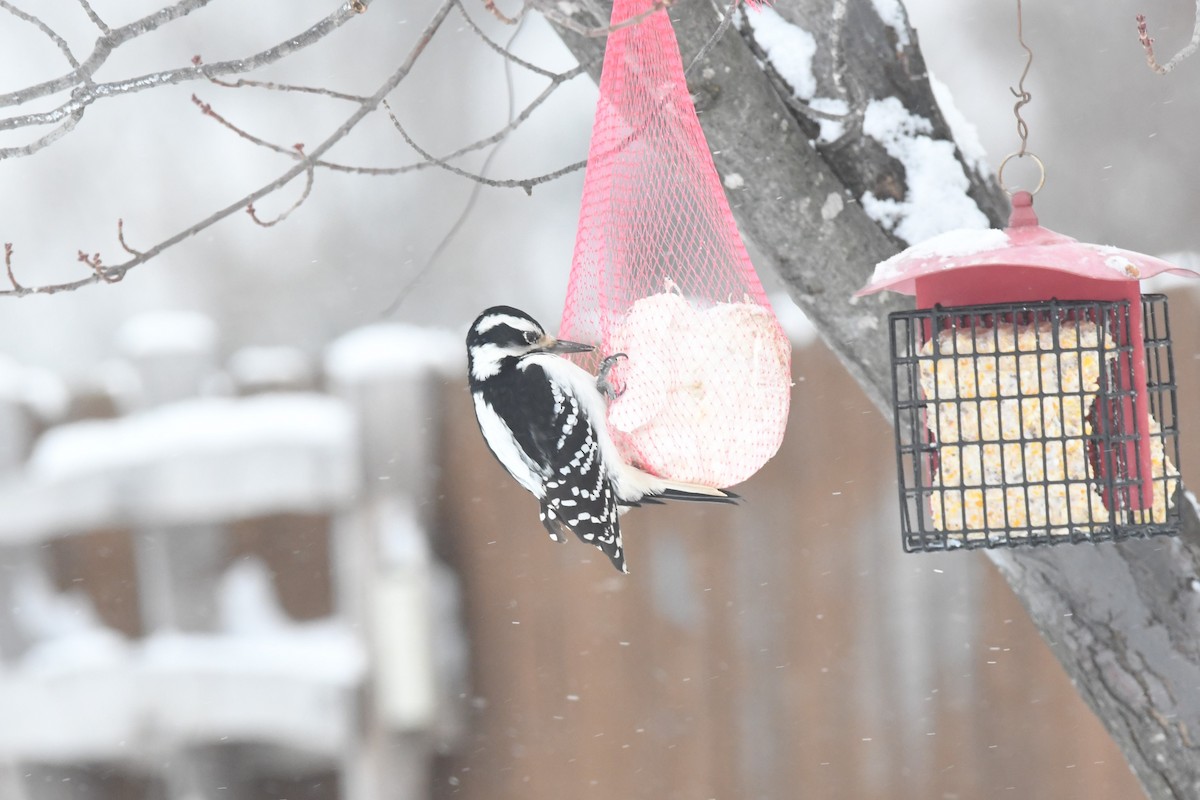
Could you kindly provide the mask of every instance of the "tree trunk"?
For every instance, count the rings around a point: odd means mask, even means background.
[[[883,23],[872,0],[776,0],[773,12],[812,34],[818,44],[813,63],[817,97],[842,98],[850,107],[843,136],[829,143],[816,143],[817,118],[806,115],[783,76],[775,73],[745,19],[755,11],[742,12],[729,30],[688,73],[689,84],[719,173],[742,176],[728,196],[742,233],[786,283],[793,300],[802,308],[880,410],[890,420],[891,370],[886,342],[888,312],[910,306],[908,299],[888,293],[854,301],[852,294],[867,282],[875,264],[898,251],[903,243],[866,215],[860,203],[865,191],[879,198],[905,199],[907,190],[905,167],[862,130],[863,112],[872,100],[896,96],[910,113],[928,120],[933,139],[954,141],[932,93],[914,30],[902,19],[895,28]],[[1097,545],[986,551],[1022,601],[1082,695],[1118,743],[1150,798],[1200,798],[1200,605],[1200,522],[1191,503],[1183,502],[1183,536]],[[687,66],[711,35],[725,9],[706,0],[685,0],[669,9]],[[980,176],[964,165],[970,195],[995,228],[1004,226],[1008,204],[992,177]],[[598,79],[604,41],[557,28],[565,43]],[[574,21],[589,27],[608,25],[579,8]]]

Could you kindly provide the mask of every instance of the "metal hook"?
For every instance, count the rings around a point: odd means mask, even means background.
[[[1023,23],[1022,4],[1021,0],[1016,0],[1017,12],[1018,41],[1027,54],[1027,60],[1016,89],[1009,87],[1012,94],[1018,98],[1013,110],[1017,121],[1017,129],[1021,144],[1017,155],[1023,157],[1026,153],[1028,134],[1028,126],[1021,114],[1021,108],[1031,101],[1031,93],[1025,89],[1024,83],[1032,64],[1034,53],[1023,39]]]
[[[1044,164],[1039,157],[1033,153],[1023,150],[1020,152],[1010,154],[1004,158],[999,167],[997,174],[997,179],[1002,190],[1011,197],[1014,193],[1005,184],[1003,175],[1005,167],[1011,159],[1029,157],[1035,162],[1039,169],[1040,176],[1037,185],[1029,194],[1036,195],[1042,188],[1045,182],[1046,173]]]

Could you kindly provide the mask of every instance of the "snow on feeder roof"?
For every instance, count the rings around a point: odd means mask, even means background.
[[[1198,273],[1140,253],[1079,241],[1039,226],[1028,191],[1013,195],[1013,213],[1007,230],[954,231],[923,242],[879,264],[860,296],[887,289],[916,296],[916,310],[890,314],[895,424],[904,546],[908,551],[1110,540],[1175,533],[1180,516],[1173,498],[1179,489],[1177,409],[1166,297],[1140,293],[1140,280],[1165,272],[1196,277]]]
[[[886,289],[909,295],[917,295],[917,282],[926,277],[966,269],[1004,266],[1021,266],[1054,271],[1101,281],[1122,281],[1146,279],[1164,272],[1191,277],[1200,277],[1200,272],[1147,255],[1111,246],[1082,243],[1070,237],[1040,226],[1032,207],[1032,196],[1027,192],[1017,192],[1012,197],[1013,212],[1007,229],[966,229],[950,231],[917,244],[878,264],[869,282],[856,296],[870,295]],[[961,279],[976,279],[975,272]]]

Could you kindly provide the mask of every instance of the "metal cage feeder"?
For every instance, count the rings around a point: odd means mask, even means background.
[[[907,552],[970,548],[1109,541],[1177,533],[1179,525],[1178,416],[1167,302],[1163,295],[1141,293],[1140,280],[1165,271],[1197,278],[1197,273],[1142,254],[1080,242],[1039,226],[1029,192],[1017,192],[1008,229],[954,231],[914,246],[880,264],[859,297],[886,289],[916,296],[916,310],[890,314],[894,420],[903,544]]]

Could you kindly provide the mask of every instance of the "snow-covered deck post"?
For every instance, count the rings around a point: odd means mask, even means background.
[[[0,663],[10,662],[20,655],[29,643],[19,624],[19,602],[16,596],[17,582],[23,575],[34,569],[41,570],[38,544],[3,542],[0,546],[0,608],[12,609],[12,613],[0,614]],[[11,393],[0,393],[0,474],[10,473],[22,465],[32,436],[31,422],[27,408]]]
[[[438,377],[461,354],[451,338],[407,326],[383,325],[353,331],[330,346],[325,360],[331,391],[354,407],[359,426],[364,492],[353,510],[336,520],[333,557],[341,612],[362,622],[374,671],[367,692],[372,701],[364,710],[360,748],[346,758],[342,796],[348,800],[424,798],[430,795],[430,757],[440,740],[454,735],[453,706],[447,706],[448,687],[465,669],[462,640],[456,617],[457,590],[448,569],[433,557],[428,536],[432,520],[439,433]]]
[[[218,525],[203,523],[169,528],[154,526],[134,531],[142,622],[147,632],[160,630],[209,631],[217,624],[214,591],[225,559],[227,542],[224,529]],[[133,318],[118,331],[117,346],[134,367],[139,379],[139,391],[130,410],[143,410],[200,395],[216,373],[216,327],[210,319],[192,312],[157,312]]]
[[[213,631],[217,625],[217,607],[215,593],[226,553],[227,539],[225,527],[214,523],[143,527],[133,531],[142,625],[147,634],[159,631]],[[216,373],[216,326],[209,318],[191,312],[157,312],[134,317],[117,332],[117,348],[134,368],[138,377],[138,391],[126,411],[141,411],[199,396]],[[199,789],[207,766],[205,754],[192,748],[171,753],[164,775],[169,797],[202,796]]]
[[[22,615],[27,611],[22,606],[20,582],[45,573],[41,543],[34,539],[17,541],[0,541],[0,609],[5,609],[7,613],[0,613],[0,672],[4,671],[20,657],[33,642],[26,625],[21,624]],[[7,479],[24,466],[34,434],[29,406],[21,401],[24,379],[15,363],[0,364],[0,479]],[[26,797],[23,765],[0,755],[0,797],[22,800]]]

